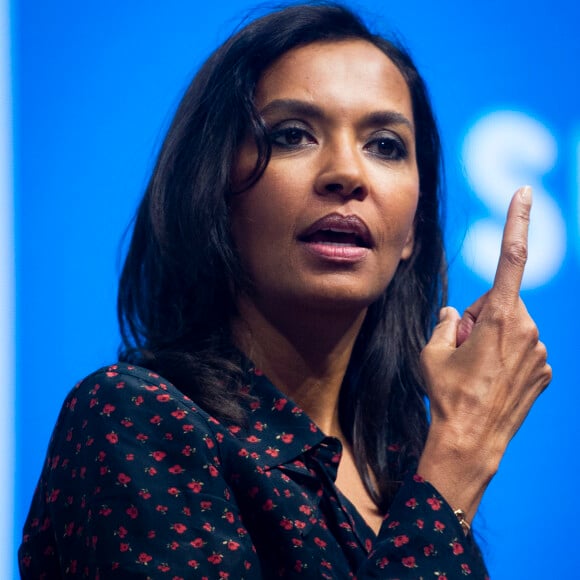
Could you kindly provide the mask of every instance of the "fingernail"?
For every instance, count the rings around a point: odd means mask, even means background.
[[[524,185],[520,190],[520,196],[523,202],[530,203],[532,199],[532,187],[528,185]]]
[[[439,322],[443,322],[447,317],[448,313],[448,309],[449,308],[445,307],[441,309],[439,313]]]

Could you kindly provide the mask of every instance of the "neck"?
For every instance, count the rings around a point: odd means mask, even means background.
[[[299,312],[292,307],[283,312],[269,312],[265,309],[259,309],[253,301],[241,299],[238,305],[240,314],[232,323],[232,331],[235,343],[277,387],[302,408],[324,433],[343,439],[338,412],[339,395],[355,342],[366,313],[366,309],[355,312],[323,312],[317,311]]]

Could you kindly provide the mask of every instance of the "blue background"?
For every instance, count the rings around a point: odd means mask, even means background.
[[[12,0],[12,38],[16,285],[17,305],[15,539],[16,545],[61,401],[75,382],[96,368],[114,360],[118,342],[115,303],[121,237],[132,216],[145,185],[157,149],[179,97],[198,65],[235,26],[255,2],[194,3],[183,0],[103,0],[95,2]],[[535,246],[546,249],[544,276],[522,293],[549,349],[554,379],[513,441],[484,499],[477,524],[493,579],[580,578],[575,554],[579,538],[580,504],[577,500],[580,465],[578,414],[579,397],[577,329],[580,262],[580,33],[580,10],[574,2],[472,1],[378,3],[367,1],[355,3],[376,30],[398,33],[409,47],[430,88],[443,135],[448,177],[448,246],[451,265],[451,304],[463,309],[490,286],[478,265],[491,250],[476,243],[477,252],[464,249],[477,238],[474,226],[486,219],[497,229],[512,191],[502,189],[508,182],[531,183],[550,209],[533,214]],[[505,137],[518,130],[517,119],[540,130],[547,152],[540,145],[525,155]],[[464,155],[464,146],[482,121],[487,121],[487,137],[474,141],[476,160],[479,147],[493,152],[478,165]],[[492,182],[482,185],[473,175],[479,166]],[[496,111],[511,111],[510,115],[495,118]]]

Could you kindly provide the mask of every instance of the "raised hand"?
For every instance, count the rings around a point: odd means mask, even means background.
[[[550,381],[552,373],[547,361],[547,349],[539,340],[538,330],[519,295],[527,254],[527,239],[531,202],[531,188],[525,187],[516,192],[511,201],[504,230],[500,259],[492,288],[467,309],[461,319],[455,308],[442,309],[440,322],[420,357],[430,400],[431,424],[424,452],[420,460],[418,472],[436,487],[453,507],[463,509],[472,518],[484,491],[495,472],[509,442],[521,425],[534,402]]]

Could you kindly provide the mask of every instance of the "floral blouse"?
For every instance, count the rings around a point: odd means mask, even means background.
[[[93,578],[258,580],[262,578],[361,579],[487,579],[483,560],[471,536],[466,537],[451,508],[431,485],[412,473],[401,485],[377,536],[334,483],[341,454],[340,441],[324,435],[300,408],[282,394],[257,369],[248,370],[249,420],[246,425],[225,424],[216,420],[160,376],[139,367],[120,363],[93,373],[74,388],[65,401],[52,437],[46,461],[30,510],[18,554],[22,579]]]

